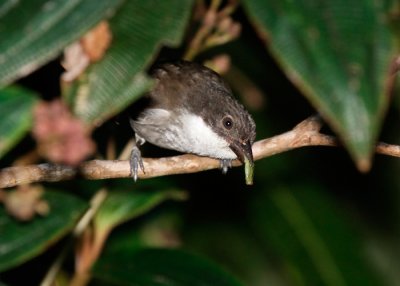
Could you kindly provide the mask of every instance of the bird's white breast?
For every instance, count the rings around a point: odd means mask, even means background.
[[[199,155],[222,159],[237,159],[236,155],[229,147],[229,143],[222,137],[212,130],[211,126],[208,126],[200,116],[188,113],[176,114],[172,115],[171,112],[163,109],[150,109],[136,122],[134,130],[147,141],[155,145],[165,148],[179,151],[185,153],[191,153]]]
[[[208,156],[216,158],[229,159],[234,159],[238,157],[235,154],[229,147],[229,143],[223,138],[213,131],[211,127],[207,125],[201,117],[196,115],[190,114],[185,114],[180,117],[182,125],[186,135],[184,141],[184,146],[191,148],[187,152],[193,153],[201,155]]]

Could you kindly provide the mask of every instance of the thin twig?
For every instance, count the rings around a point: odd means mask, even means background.
[[[234,35],[225,32],[221,37],[216,37],[214,34],[218,24],[224,20],[229,18],[231,14],[235,11],[239,3],[238,1],[234,0],[229,1],[219,12],[222,2],[221,0],[212,0],[208,8],[203,16],[201,24],[199,28],[194,36],[190,42],[186,51],[183,58],[187,60],[193,60],[199,53],[212,46],[224,43],[237,37],[238,33]]]
[[[18,185],[30,183],[47,181],[49,182],[69,180],[77,177],[81,177],[87,179],[97,179],[126,178],[130,176],[129,161],[113,160],[92,160],[84,162],[76,168],[53,164],[43,164],[20,167],[11,167],[0,170],[0,188],[12,187]],[[319,117],[313,116],[303,121],[291,130],[282,134],[258,141],[253,146],[253,151],[254,159],[257,160],[298,148],[310,146],[338,146],[339,142],[335,137],[319,133],[322,123]],[[188,154],[178,156],[162,158],[143,158],[146,173],[139,171],[139,178],[149,178],[177,174],[193,173],[213,169],[219,168],[220,162],[215,159]],[[376,153],[397,157],[400,157],[400,146],[383,143],[378,143],[376,147]],[[242,164],[236,159],[232,165],[237,166]]]
[[[101,205],[104,201],[107,195],[107,190],[101,189],[94,195],[90,202],[90,207],[82,217],[76,225],[72,233],[74,239],[79,237],[87,227]],[[54,280],[70,250],[73,245],[73,239],[71,239],[68,244],[67,244],[53,263],[46,274],[44,278],[40,284],[42,286],[49,286],[53,285]]]

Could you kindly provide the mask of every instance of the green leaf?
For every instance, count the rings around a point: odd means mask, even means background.
[[[82,214],[86,207],[86,204],[78,198],[63,193],[53,192],[46,192],[44,199],[49,203],[50,209],[50,213],[44,217],[37,217],[31,221],[27,222],[20,222],[8,216],[3,207],[0,207],[0,272],[18,265],[36,256],[45,251],[60,238],[73,228],[77,220]]]
[[[387,82],[390,62],[396,53],[395,36],[390,32],[388,11],[394,4],[394,0],[374,1],[353,1],[341,0],[335,1],[319,0],[305,1],[245,0],[245,6],[249,15],[264,39],[269,49],[293,83],[298,87],[330,124],[342,139],[360,170],[368,170],[373,149],[389,99]]]
[[[325,190],[317,189],[311,186],[297,187],[292,192],[283,188],[272,190],[255,200],[252,206],[252,225],[260,235],[263,241],[267,243],[268,247],[280,257],[294,285],[330,285],[334,286],[347,285],[380,285],[379,280],[371,270],[367,264],[362,242],[357,232],[346,223],[346,219],[332,204],[331,200],[323,194]]]
[[[155,285],[159,286],[164,285],[184,286],[189,285],[200,285],[204,286],[209,285],[227,286],[234,285],[242,285],[234,278],[225,272],[213,263],[204,259],[179,250],[167,249],[143,249],[132,252],[127,251],[112,255],[101,257],[94,267],[93,272],[94,277],[106,281],[113,284],[124,285],[146,286]]]
[[[102,19],[112,14],[115,10],[122,2],[122,0],[102,0],[96,1],[74,0],[67,1],[61,0],[47,0],[25,1],[3,0],[0,6],[0,86],[7,84],[18,78],[28,74],[58,55],[66,45],[77,39]]]
[[[24,136],[31,126],[32,120],[32,109],[37,100],[31,91],[15,87],[5,88],[0,90],[0,113],[2,117],[0,121],[0,158],[14,146],[17,144],[20,139]]]
[[[136,191],[116,191],[110,192],[108,196],[98,211],[94,220],[96,231],[109,231],[119,224],[144,214],[164,201],[169,199],[180,200],[186,199],[186,193],[175,190],[166,190],[157,192],[151,191],[144,191],[140,192]]]
[[[192,1],[171,0],[167,1],[150,0],[146,1],[138,0],[130,0],[125,4],[110,22],[113,38],[113,43],[102,60],[90,68],[86,75],[81,77],[74,85],[66,89],[64,94],[68,102],[72,103],[76,114],[86,122],[92,124],[98,124],[115,114],[128,105],[150,88],[151,82],[144,72],[149,63],[153,60],[162,44],[179,45],[191,12]]]
[[[186,248],[188,247],[196,253],[200,253],[223,265],[246,285],[258,285],[279,286],[290,285],[279,276],[279,272],[277,272],[275,258],[271,255],[265,255],[264,249],[251,231],[246,227],[238,227],[237,222],[219,221],[216,220],[212,222],[200,223],[189,224],[189,230],[185,230],[184,235],[184,244]]]

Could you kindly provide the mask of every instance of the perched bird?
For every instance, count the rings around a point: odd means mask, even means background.
[[[139,166],[145,172],[139,148],[146,141],[163,148],[215,158],[220,160],[222,169],[225,174],[233,159],[238,159],[246,165],[246,180],[248,184],[252,183],[253,162],[252,145],[255,139],[255,123],[251,116],[241,104],[235,100],[229,87],[217,73],[208,68],[196,63],[184,61],[173,63],[167,63],[160,65],[154,69],[151,75],[155,80],[155,87],[147,94],[148,104],[139,113],[136,119],[131,119],[130,122],[135,134],[136,145],[132,151],[130,160],[131,174],[136,182]]]

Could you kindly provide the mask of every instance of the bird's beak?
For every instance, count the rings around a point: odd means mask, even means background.
[[[234,153],[238,156],[238,158],[245,166],[245,170],[246,184],[248,185],[252,185],[253,183],[254,159],[253,161],[252,147],[250,141],[247,141],[243,143],[241,142],[235,142],[230,145],[230,147]]]

